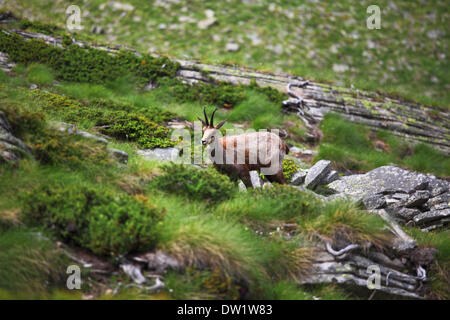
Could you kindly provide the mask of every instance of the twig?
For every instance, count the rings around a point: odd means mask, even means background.
[[[360,245],[358,244],[352,244],[338,251],[335,251],[331,246],[330,242],[327,241],[326,244],[326,248],[329,253],[335,256],[340,256],[348,252],[360,247]]]

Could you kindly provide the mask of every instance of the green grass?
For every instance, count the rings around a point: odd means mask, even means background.
[[[68,260],[61,252],[57,250],[53,242],[46,238],[41,234],[32,230],[18,229],[11,229],[0,233],[0,288],[5,291],[17,294],[29,298],[36,294],[42,294],[56,286],[64,283],[65,276]]]
[[[424,144],[419,144],[412,146],[398,138],[385,131],[371,132],[369,128],[358,124],[352,123],[343,119],[339,115],[333,114],[327,114],[319,126],[324,136],[323,140],[319,147],[319,151],[317,159],[323,159],[332,160],[335,167],[343,171],[347,170],[365,172],[377,167],[393,163],[414,170],[431,173],[441,176],[450,176],[450,164],[446,155]],[[376,141],[378,141],[384,146],[385,150],[375,150]]]
[[[387,0],[383,0],[376,3],[381,9],[381,30],[371,30],[366,27],[367,7],[373,3],[365,0],[358,2],[321,0],[313,4],[304,0],[288,1],[266,1],[245,3],[238,0],[227,2],[206,2],[198,0],[178,3],[167,3],[168,8],[141,0],[126,1],[136,8],[131,11],[115,11],[110,7],[100,8],[106,0],[78,3],[82,13],[90,13],[82,17],[83,31],[77,31],[77,36],[96,42],[107,42],[131,46],[143,52],[156,52],[184,59],[197,59],[210,63],[234,64],[269,71],[282,71],[312,79],[331,82],[344,87],[354,83],[355,88],[388,93],[439,107],[449,108],[450,97],[447,85],[449,81],[447,52],[449,26],[447,1],[440,0],[411,5],[411,1],[397,1],[393,4]],[[19,0],[7,3],[4,7],[33,21],[50,21],[58,26],[65,32],[65,9],[72,3],[68,1],[53,2],[49,0]],[[205,9],[214,10],[217,22],[208,29],[200,29],[196,23],[205,18]],[[228,42],[238,43],[240,47],[237,52],[227,52],[225,48]],[[105,34],[94,34],[90,32],[93,26],[100,26],[105,30]],[[333,71],[333,66],[340,64],[350,67],[345,72]],[[33,30],[45,28],[38,25],[27,27]],[[194,20],[182,20],[186,17]],[[167,27],[160,28],[161,23]]]
[[[28,66],[27,71],[28,75],[27,76],[27,80],[31,83],[36,84],[40,86],[46,86],[52,84],[54,80],[54,78],[52,70],[44,65],[38,64],[32,64]]]
[[[252,124],[252,128],[256,130],[265,129],[269,129],[272,127],[281,125],[281,104],[269,101],[267,97],[257,92],[249,92],[247,95],[247,99],[242,102],[232,109],[232,110],[228,117],[229,121],[236,122],[249,122]]]
[[[354,299],[336,286],[302,286],[295,284],[311,265],[314,241],[323,238],[333,240],[338,232],[349,241],[363,244],[368,240],[381,247],[391,243],[381,219],[366,213],[345,202],[324,203],[307,194],[286,186],[240,192],[230,180],[214,171],[175,166],[169,169],[157,162],[145,161],[137,155],[138,143],[113,137],[109,146],[126,151],[129,155],[128,166],[118,166],[111,162],[95,161],[95,152],[79,154],[72,141],[51,133],[51,120],[71,120],[82,128],[92,130],[98,119],[104,120],[117,113],[139,113],[158,124],[163,124],[174,116],[194,120],[201,109],[200,102],[186,101],[182,103],[171,92],[170,86],[163,85],[149,92],[140,92],[121,79],[112,82],[89,86],[72,82],[49,83],[44,86],[50,93],[29,90],[28,68],[18,65],[15,77],[7,76],[0,72],[0,106],[7,111],[16,135],[34,147],[38,140],[42,146],[53,139],[51,154],[59,161],[44,161],[39,157],[22,159],[16,167],[0,164],[0,247],[4,242],[6,250],[0,250],[0,288],[0,297],[69,298],[78,298],[65,292],[64,286],[55,282],[55,288],[42,286],[42,281],[60,260],[48,255],[53,249],[52,244],[58,239],[70,246],[76,246],[108,256],[135,250],[160,249],[172,255],[185,265],[185,271],[169,271],[164,278],[168,290],[151,296],[140,290],[121,290],[119,296],[112,296],[101,290],[99,299],[119,298],[232,299],[310,299],[314,296],[326,299]],[[245,98],[230,111],[222,109],[217,114],[217,121],[235,115],[228,125],[245,123],[255,126],[260,112],[270,118],[280,113],[270,96],[253,88],[244,88]],[[326,116],[324,132],[326,141],[341,146],[353,145],[360,153],[373,147],[364,127],[355,127],[337,118]],[[37,224],[37,229],[48,236],[48,248],[39,242],[32,243],[15,229],[20,224],[30,227]],[[17,266],[28,258],[25,248],[31,249],[33,262],[50,260],[48,264],[29,270]],[[432,234],[427,241],[439,248],[446,248],[445,237]],[[150,214],[152,210],[165,213],[161,221],[151,228]],[[378,134],[399,155],[402,150],[391,137]],[[281,226],[291,224],[293,232],[290,239],[285,238]],[[75,140],[77,148],[91,150],[88,141]],[[2,270],[18,269],[11,281],[3,275]],[[442,291],[444,278],[437,278],[435,288]],[[121,278],[111,277],[109,286],[114,287]],[[75,233],[62,227],[75,222]],[[334,134],[341,131],[351,133],[351,138]],[[296,120],[281,116],[281,123]],[[153,209],[141,210],[147,201]],[[25,289],[23,296],[16,292],[16,288]],[[73,166],[74,156],[81,165]],[[445,249],[438,259],[446,258]],[[86,206],[87,198],[95,204]],[[29,284],[19,279],[33,279]],[[210,103],[208,111],[215,107]]]

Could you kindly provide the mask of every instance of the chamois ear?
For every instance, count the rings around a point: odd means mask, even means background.
[[[220,123],[215,126],[215,129],[219,129],[224,125],[227,120],[227,119],[224,120],[220,122]]]
[[[206,124],[204,120],[203,120],[199,117],[197,117],[202,123],[203,126],[206,126]]]

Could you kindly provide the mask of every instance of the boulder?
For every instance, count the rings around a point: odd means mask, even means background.
[[[291,180],[291,185],[298,186],[302,184],[305,180],[307,173],[306,171],[300,169],[300,170],[296,172],[296,173],[292,175]]]
[[[118,161],[126,164],[128,161],[128,154],[125,152],[124,151],[113,148],[107,148],[108,152]]]
[[[314,166],[309,169],[307,174],[305,178],[305,186],[310,189],[313,189],[322,184],[326,184],[323,182],[328,175],[330,174],[331,170],[331,162],[327,160],[319,160]]]
[[[346,176],[329,184],[328,187],[338,192],[342,192],[350,196],[355,200],[362,200],[366,195],[377,194],[413,193],[417,190],[422,190],[427,188],[430,179],[424,174],[409,171],[393,166],[384,166],[375,169],[365,174]]]
[[[250,171],[250,177],[251,183],[254,189],[255,188],[261,188],[263,185],[263,181],[260,176],[258,171]]]
[[[227,43],[225,49],[228,52],[233,52],[238,51],[240,47],[239,44],[235,43]]]

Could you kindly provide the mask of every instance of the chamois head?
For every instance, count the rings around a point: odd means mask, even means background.
[[[203,109],[205,120],[202,120],[199,116],[198,119],[202,122],[203,126],[203,130],[202,128],[203,133],[202,142],[203,145],[207,145],[213,142],[214,141],[216,136],[217,130],[221,128],[227,120],[224,120],[215,126],[214,125],[214,115],[217,110],[216,108],[211,115],[211,119],[209,121],[206,113],[205,106]]]

